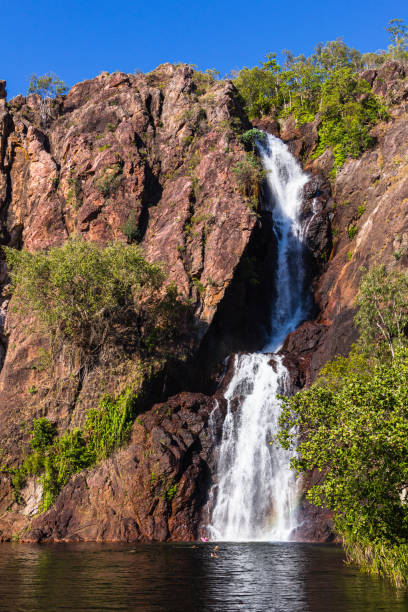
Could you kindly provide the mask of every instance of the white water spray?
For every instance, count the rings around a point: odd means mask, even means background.
[[[228,406],[223,428],[217,471],[218,482],[211,524],[209,529],[212,540],[240,541],[261,540],[288,540],[296,524],[296,501],[297,495],[295,477],[289,465],[289,453],[270,443],[278,428],[281,405],[277,395],[290,393],[290,378],[280,355],[270,354],[278,351],[287,335],[295,329],[305,317],[308,306],[304,290],[303,233],[299,219],[303,188],[308,178],[283,142],[269,134],[258,147],[267,176],[268,195],[266,205],[272,212],[277,243],[277,267],[275,273],[275,285],[276,297],[273,305],[270,337],[262,352],[236,356],[234,374],[225,394]]]

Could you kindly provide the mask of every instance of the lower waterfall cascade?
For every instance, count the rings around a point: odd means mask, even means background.
[[[295,330],[306,317],[310,308],[310,298],[305,288],[304,241],[307,228],[300,223],[303,187],[310,180],[282,140],[266,133],[264,138],[257,146],[266,174],[266,194],[264,208],[272,213],[277,246],[277,255],[275,275],[275,298],[272,306],[269,338],[260,353],[235,355],[234,374],[225,393],[227,412],[224,420],[217,467],[218,484],[213,491],[213,512],[208,530],[211,539],[219,541],[287,541],[296,525],[297,482],[294,473],[290,468],[290,453],[270,442],[278,432],[281,403],[277,395],[291,393],[290,376],[278,352],[288,334]]]

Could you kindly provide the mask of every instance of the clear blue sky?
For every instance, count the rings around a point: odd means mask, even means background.
[[[56,0],[0,0],[0,12],[2,24],[0,62],[0,78],[7,79],[9,99],[18,93],[26,93],[29,77],[33,72],[40,74],[52,70],[70,86],[79,81],[96,76],[103,70],[132,72],[136,69],[147,71],[166,61],[193,63],[201,69],[214,67],[224,75],[234,69],[257,64],[270,51],[280,52],[286,48],[296,53],[310,53],[317,42],[343,37],[346,43],[363,51],[385,48],[388,43],[385,28],[391,18],[400,18],[408,22],[408,0],[311,0],[278,1],[274,0],[206,0],[185,2],[156,0],[152,2],[135,0],[107,1],[71,0],[67,3]]]

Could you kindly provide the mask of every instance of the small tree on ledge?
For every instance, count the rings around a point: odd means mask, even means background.
[[[35,93],[41,96],[42,99],[52,99],[60,95],[67,93],[68,89],[67,85],[53,72],[49,72],[39,76],[35,74],[32,75],[29,82],[28,93],[29,94]]]

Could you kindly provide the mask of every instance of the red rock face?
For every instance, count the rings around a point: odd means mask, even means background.
[[[6,105],[4,81],[0,81],[0,237],[3,244],[37,250],[60,244],[70,236],[78,234],[89,240],[104,244],[111,240],[138,240],[142,245],[149,260],[163,262],[168,283],[176,283],[179,292],[193,304],[195,324],[189,343],[196,350],[228,288],[257,222],[257,218],[241,194],[233,169],[245,153],[233,130],[241,131],[250,127],[237,102],[235,89],[231,82],[215,82],[185,66],[176,67],[166,63],[148,75],[102,74],[95,79],[77,84],[64,99],[42,101],[38,95],[19,96]],[[10,310],[6,316],[9,296],[5,287],[0,314],[0,432],[3,463],[17,464],[33,418],[45,415],[56,423],[60,431],[81,424],[88,409],[95,406],[103,393],[120,391],[137,365],[132,360],[113,368],[109,355],[82,380],[73,380],[62,356],[56,363],[52,375],[39,365],[42,349],[47,348],[47,339],[30,331],[30,322],[22,321]],[[181,374],[169,374],[154,383],[146,409],[171,389],[182,388]],[[12,492],[4,476],[0,489],[0,515],[10,504]],[[147,528],[146,524],[131,531],[139,537],[158,537],[156,527]],[[173,531],[184,537],[176,519],[171,519],[166,538]],[[8,280],[3,262],[0,280],[3,288]],[[0,530],[9,535],[10,519]],[[108,536],[119,538],[118,526]],[[193,533],[191,520],[184,533]],[[127,465],[134,465],[135,456],[130,456]],[[17,507],[16,526],[22,520]],[[158,503],[162,515],[167,504]],[[100,503],[88,497],[88,503]]]
[[[244,154],[233,127],[249,128],[230,82],[210,83],[185,66],[162,65],[149,75],[104,74],[75,86],[65,98],[43,103],[37,95],[15,98],[6,107],[4,82],[0,82],[0,220],[2,244],[35,250],[61,243],[73,233],[100,243],[138,238],[150,260],[164,262],[167,276],[193,304],[196,323],[191,339],[195,361],[195,387],[205,391],[204,361],[220,362],[230,350],[256,350],[249,338],[256,324],[262,327],[266,314],[262,308],[273,295],[270,270],[275,256],[271,221],[265,216],[257,221],[240,194],[232,168]],[[0,541],[18,534],[27,541],[195,539],[203,528],[216,460],[217,439],[222,422],[208,422],[216,398],[223,406],[221,389],[214,398],[201,394],[181,393],[163,403],[167,396],[188,388],[189,364],[180,369],[162,371],[151,384],[140,419],[134,424],[130,444],[92,469],[74,476],[61,492],[52,510],[35,517],[41,493],[33,478],[22,492],[24,505],[13,504],[9,476],[0,472]],[[405,266],[408,262],[408,134],[406,74],[398,63],[364,73],[376,92],[393,102],[390,120],[372,130],[378,143],[358,160],[348,160],[331,185],[329,175],[334,159],[329,151],[307,166],[312,180],[305,186],[303,216],[308,223],[307,241],[318,319],[304,323],[285,343],[286,362],[298,388],[311,383],[322,365],[336,354],[346,354],[357,335],[352,323],[353,305],[363,266],[377,262]],[[96,406],[103,392],[118,393],[125,385],[136,363],[130,361],[113,368],[108,355],[80,381],[70,378],[62,356],[55,365],[52,376],[38,366],[42,348],[47,348],[47,339],[30,332],[31,321],[20,321],[8,306],[7,273],[2,263],[0,281],[5,288],[0,310],[0,431],[1,463],[18,464],[33,418],[46,414],[62,431],[82,424],[87,410]],[[302,159],[316,147],[318,122],[297,128],[289,119],[280,125],[275,121],[258,122],[259,126],[280,135]],[[326,540],[331,538],[330,517],[305,504],[301,507],[305,520],[299,539]],[[352,224],[359,230],[351,240],[347,230]],[[34,386],[38,391],[33,397],[28,390]],[[245,322],[241,311],[250,312]]]
[[[183,393],[172,398],[164,404],[157,405],[135,421],[129,444],[97,467],[73,477],[61,493],[52,509],[32,521],[29,529],[22,537],[23,541],[31,542],[44,541],[143,541],[186,540],[197,539],[199,522],[203,507],[206,502],[210,476],[209,466],[213,463],[213,438],[207,422],[215,404],[213,400],[204,395]]]

